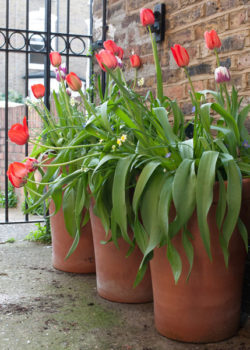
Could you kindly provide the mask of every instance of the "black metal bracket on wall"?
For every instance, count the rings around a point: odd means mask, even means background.
[[[151,31],[154,33],[156,42],[158,43],[164,41],[165,33],[165,4],[163,3],[159,4],[156,4],[154,8],[155,23],[151,27]]]

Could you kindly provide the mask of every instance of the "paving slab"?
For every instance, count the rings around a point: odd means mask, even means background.
[[[195,350],[250,350],[250,319],[235,337],[219,343],[209,344],[186,344],[170,340],[159,335],[154,327],[153,310],[153,303],[133,305],[114,303],[97,296],[95,275],[81,275],[62,272],[54,269],[51,263],[51,246],[24,241],[17,241],[13,243],[0,244],[0,350],[38,350],[42,349],[57,350]]]

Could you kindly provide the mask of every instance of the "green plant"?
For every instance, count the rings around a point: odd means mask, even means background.
[[[13,186],[11,183],[8,183],[8,206],[9,208],[13,208],[17,206],[17,203],[18,199]],[[0,206],[1,208],[5,208],[5,193],[0,192]]]
[[[31,241],[34,242],[38,242],[48,244],[52,243],[51,242],[51,236],[49,218],[43,226],[41,223],[36,223],[37,228],[35,231],[31,231],[25,238],[25,240]]]
[[[40,203],[37,207],[30,211],[29,212],[30,214],[35,215],[43,216],[44,214],[44,203]],[[32,207],[34,203],[32,199],[33,198],[28,198],[27,202],[25,201],[23,201],[21,205],[21,209],[23,213],[24,214],[25,214],[27,210],[31,205]],[[27,204],[27,209],[26,206],[26,202]]]
[[[24,103],[24,99],[22,95],[22,94],[19,93],[13,90],[9,90],[8,93],[8,97],[9,101],[19,103]],[[5,100],[5,95],[4,93],[0,93],[0,101],[3,100],[1,101]]]

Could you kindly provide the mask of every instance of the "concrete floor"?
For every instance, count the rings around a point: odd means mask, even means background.
[[[158,334],[154,327],[152,303],[141,305],[133,305],[113,303],[99,297],[96,292],[95,275],[79,275],[66,273],[55,270],[51,265],[51,247],[21,240],[29,231],[32,224],[8,226],[0,225],[0,256],[0,350],[24,350],[28,349],[37,350],[43,349],[56,350],[161,350],[250,350],[250,318],[236,336],[223,342],[212,344],[185,344],[169,340]],[[15,243],[3,243],[8,236],[18,239]]]

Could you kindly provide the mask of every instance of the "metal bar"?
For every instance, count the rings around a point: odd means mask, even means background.
[[[73,33],[61,32],[51,32],[51,36],[55,36],[53,35],[60,36],[66,36],[80,38],[87,38],[91,39],[93,37],[90,35],[85,35]],[[8,32],[22,33],[37,34],[38,34],[46,36],[47,32],[45,31],[36,31],[32,30],[20,29],[8,28]],[[4,28],[0,27],[0,31],[6,31],[6,28]]]
[[[6,174],[6,173],[8,169],[8,101],[9,79],[9,54],[8,50],[6,50],[5,59],[5,222],[9,222],[8,198],[8,178]],[[6,0],[6,49],[8,49],[8,43],[9,45],[8,38],[9,16],[9,2],[10,1]]]
[[[102,14],[103,18],[102,29],[102,42],[106,41],[106,37],[107,27],[106,18],[107,4],[106,0],[102,0],[102,10],[103,10]],[[106,85],[106,73],[102,70],[101,80],[102,82],[102,90],[103,96],[105,91]]]
[[[27,223],[31,224],[32,223],[43,222],[46,220],[33,220],[35,221],[31,220],[33,221],[27,221],[29,222],[23,221],[14,221],[4,222],[0,222],[0,225],[9,224],[27,224]]]
[[[89,13],[90,19],[90,31],[89,33],[91,37],[90,42],[90,47],[92,47],[93,41],[93,0],[90,0],[90,5],[89,3],[90,9]],[[93,70],[93,58],[91,55],[89,65],[89,82],[91,85],[92,80]],[[90,89],[91,93],[91,100],[93,103],[93,91],[91,90]]]
[[[28,96],[28,92],[29,70],[28,64],[29,62],[29,55],[27,51],[28,51],[29,41],[29,35],[30,34],[26,33],[26,46],[25,65],[25,94],[26,98]],[[30,29],[29,28],[29,0],[26,0],[26,30]],[[27,123],[29,126],[29,118],[28,107],[26,103],[25,108],[25,114],[27,118]],[[27,158],[28,154],[28,141],[25,145],[25,155]],[[28,222],[29,220],[29,216],[27,212],[25,215],[25,221]],[[26,199],[25,201],[25,207],[26,211],[28,209],[28,205]]]
[[[67,17],[66,21],[67,25],[66,27],[67,35],[66,52],[66,66],[69,73],[70,68],[69,65],[69,41],[70,25],[70,0],[67,0]]]
[[[44,62],[45,64],[45,91],[44,102],[47,108],[50,109],[50,63],[49,54],[51,50],[51,0],[46,0],[45,5],[46,3],[45,10],[45,16],[46,36],[46,53]]]
[[[46,55],[48,53],[45,51],[40,52],[29,50],[24,50],[8,49],[9,50],[4,49],[0,49],[0,53],[2,50],[2,52],[6,52],[23,53],[27,53],[38,54],[42,54]],[[72,53],[74,54],[72,54],[60,53],[61,56],[77,57],[90,58],[89,55],[79,54]]]

